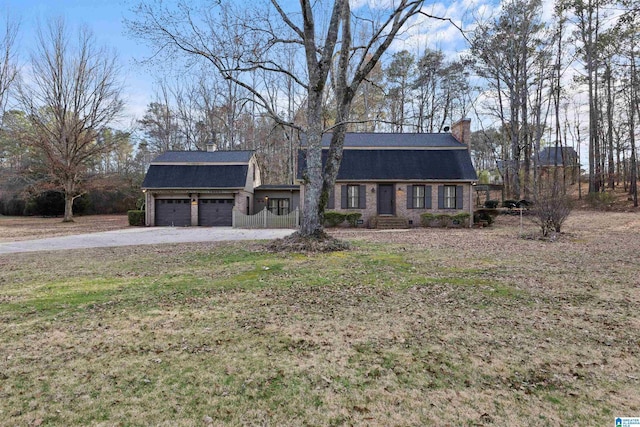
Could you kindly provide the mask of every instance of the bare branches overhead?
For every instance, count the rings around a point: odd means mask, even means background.
[[[46,157],[50,178],[64,190],[66,199],[65,221],[72,220],[72,200],[81,194],[81,183],[89,162],[97,156],[111,149],[108,145],[98,143],[98,133],[115,119],[124,107],[121,98],[122,85],[115,54],[97,45],[91,32],[85,28],[79,30],[76,45],[63,19],[49,20],[45,27],[40,27],[37,36],[37,46],[30,59],[30,79],[25,79],[19,88],[18,99],[29,120],[32,130],[25,138],[26,142],[42,152]]]

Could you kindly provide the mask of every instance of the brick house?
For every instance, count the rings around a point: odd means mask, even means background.
[[[470,119],[463,119],[452,126],[452,133],[417,133],[413,134],[387,133],[346,133],[343,155],[335,186],[329,198],[327,209],[344,213],[361,212],[364,225],[371,226],[389,218],[396,218],[410,226],[419,226],[422,213],[439,213],[454,214],[462,212],[473,214],[473,185],[478,181],[469,151]],[[326,156],[332,134],[324,134],[322,142],[325,149],[322,155]],[[300,178],[304,165],[304,151],[301,149],[298,174]],[[300,200],[304,200],[304,187],[301,188]]]
[[[540,169],[540,175],[541,179],[548,177],[564,177],[569,184],[576,184],[580,171],[580,167],[578,154],[573,147],[567,146],[560,146],[558,147],[544,147],[538,154],[538,165]]]
[[[420,226],[420,215],[425,212],[454,214],[461,212],[473,213],[473,195],[472,186],[478,180],[469,154],[470,121],[465,119],[452,126],[451,133],[414,134],[366,133],[346,133],[343,158],[334,190],[331,194],[328,209],[344,212],[361,212],[364,226],[373,226],[381,219],[397,219],[404,225]],[[152,161],[142,184],[146,205],[146,226],[232,226],[233,210],[250,215],[266,209],[276,215],[285,215],[299,208],[303,200],[304,190],[299,181],[297,185],[275,185],[262,183],[259,166],[253,151],[174,151],[161,154]],[[304,164],[304,150],[300,150],[298,173],[300,177]],[[325,134],[322,141],[327,148],[332,134]]]

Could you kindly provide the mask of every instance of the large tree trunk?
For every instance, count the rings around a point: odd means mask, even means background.
[[[64,213],[63,222],[72,222],[74,221],[73,216],[73,204],[74,198],[72,194],[68,192],[65,191],[65,208]]]
[[[318,91],[310,91],[307,108],[308,126],[307,135],[306,166],[304,179],[304,199],[302,219],[300,230],[300,234],[304,236],[311,236],[319,234],[323,231],[323,212],[329,196],[322,197],[323,182],[322,173],[322,143],[321,143],[323,131],[322,122],[322,90]]]
[[[322,175],[322,148],[321,144],[322,132],[320,111],[321,98],[319,97],[315,100],[309,100],[308,114],[310,118],[316,116],[316,120],[309,120],[309,126],[307,134],[306,167],[306,176],[303,177],[304,181],[304,201],[301,228],[300,233],[307,236],[315,235],[322,231],[323,227],[323,211],[326,204],[326,200],[322,201],[321,195],[323,182]],[[311,106],[312,103],[317,103],[317,106]]]

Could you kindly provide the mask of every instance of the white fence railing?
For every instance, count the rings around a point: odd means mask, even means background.
[[[235,210],[232,211],[232,226],[235,228],[297,228],[299,223],[299,211],[298,209],[286,215],[276,215],[270,212],[266,208],[254,215],[247,215]]]

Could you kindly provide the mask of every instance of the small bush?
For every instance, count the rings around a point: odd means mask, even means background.
[[[145,224],[145,211],[141,210],[130,210],[127,212],[128,216],[128,221],[130,226],[144,226]]]
[[[468,225],[468,221],[471,215],[467,212],[461,212],[457,214],[456,214],[451,217],[451,219],[454,225],[464,225],[464,226]]]
[[[421,222],[422,226],[427,227],[431,226],[431,222],[435,221],[436,217],[433,213],[424,213],[420,215],[421,218]]]
[[[324,221],[326,226],[331,227],[335,227],[345,221],[346,217],[346,215],[342,213],[333,211],[329,211],[324,213]]]
[[[474,223],[480,223],[481,221],[485,221],[489,225],[491,225],[494,221],[495,215],[492,215],[492,211],[488,210],[479,210],[475,212],[474,213]]]
[[[436,217],[436,219],[439,223],[441,227],[447,227],[452,218],[451,215],[447,214],[437,214]]]
[[[485,200],[484,207],[487,208],[491,209],[495,209],[498,207],[499,203],[499,201],[497,200],[487,200],[486,202]]]
[[[533,210],[533,222],[540,226],[543,237],[548,237],[550,233],[554,232],[559,233],[564,222],[571,212],[572,208],[572,202],[568,196],[562,192],[557,184],[550,189],[542,192],[537,196]]]
[[[362,217],[362,213],[350,213],[345,215],[345,218],[351,227],[356,227],[357,225],[358,220]]]

